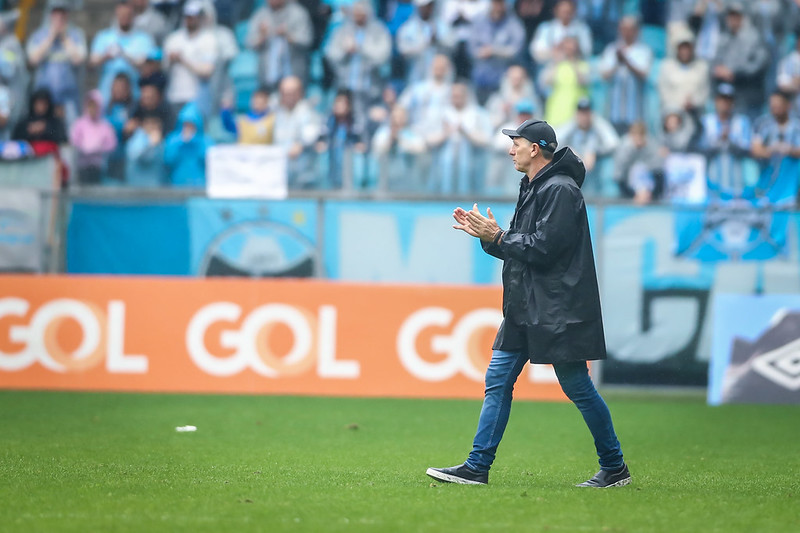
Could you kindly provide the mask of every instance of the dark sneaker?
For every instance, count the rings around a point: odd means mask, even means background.
[[[426,474],[436,480],[448,483],[485,485],[488,484],[488,472],[475,472],[464,464],[448,468],[428,468]]]
[[[579,487],[602,488],[622,487],[631,483],[631,476],[628,468],[626,464],[622,464],[624,465],[616,472],[601,470],[590,479],[575,486]]]

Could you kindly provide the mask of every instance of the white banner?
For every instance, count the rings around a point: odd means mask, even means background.
[[[0,271],[9,272],[37,272],[41,270],[41,199],[38,191],[31,189],[0,189]]]
[[[251,198],[284,199],[288,196],[287,173],[287,153],[285,148],[276,146],[256,145],[219,145],[209,149],[207,153],[207,195],[211,198]]]

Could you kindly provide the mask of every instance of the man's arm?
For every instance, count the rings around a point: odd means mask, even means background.
[[[497,245],[506,258],[511,258],[543,268],[549,268],[575,245],[577,237],[581,234],[576,213],[578,198],[569,186],[551,186],[538,192],[543,197],[543,205],[537,217],[535,233],[522,233],[511,230],[503,233],[497,241]]]

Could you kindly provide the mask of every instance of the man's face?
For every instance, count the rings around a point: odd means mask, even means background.
[[[733,106],[733,99],[727,97],[721,96],[717,96],[715,99],[715,108],[718,115],[725,116],[730,116]]]
[[[62,9],[55,9],[50,12],[50,23],[54,28],[59,29],[64,28],[67,24],[68,18],[68,14],[66,10]]]
[[[449,61],[447,57],[442,55],[438,55],[434,57],[431,66],[431,72],[434,79],[438,81],[443,81],[446,77],[449,72]]]
[[[161,96],[158,90],[155,86],[151,85],[146,85],[141,88],[140,100],[143,108],[148,109],[153,109],[157,108],[161,101]]]
[[[93,120],[97,120],[100,115],[100,109],[97,103],[93,100],[86,101],[86,110],[88,114]]]
[[[35,115],[40,116],[46,115],[48,113],[50,106],[49,101],[43,98],[39,98],[34,101],[33,106],[33,110]]]
[[[462,109],[466,106],[467,102],[467,89],[465,85],[459,83],[454,85],[453,86],[451,92],[451,102],[453,106],[457,109]]]
[[[591,128],[592,122],[592,110],[588,109],[577,110],[576,117],[576,123],[578,127],[582,130],[587,130]]]
[[[637,40],[638,36],[638,26],[635,22],[630,19],[624,19],[620,22],[618,30],[620,37],[626,44],[633,44]]]
[[[506,6],[504,0],[492,0],[490,7],[490,18],[494,21],[499,21],[505,16],[506,12]]]
[[[571,23],[574,17],[575,12],[574,7],[571,2],[561,1],[555,6],[554,10],[554,14],[555,18],[559,20],[563,25],[567,25]]]
[[[187,15],[185,18],[185,24],[188,31],[193,32],[200,28],[200,16],[196,15]]]
[[[533,143],[521,137],[512,138],[512,145],[508,153],[512,158],[516,170],[522,172],[527,172],[533,158],[535,149]]]
[[[111,90],[111,97],[113,101],[118,102],[122,102],[127,101],[130,97],[130,85],[128,80],[124,78],[117,78],[113,80]]]
[[[353,19],[356,25],[361,26],[366,25],[367,21],[367,12],[366,8],[362,5],[357,5],[353,7]]]
[[[133,21],[133,10],[131,6],[127,4],[118,4],[115,11],[117,23],[120,28],[123,32],[127,32],[131,29]]]
[[[286,5],[286,0],[269,0],[268,3],[271,9],[276,10],[278,10],[282,8]]]
[[[781,121],[785,120],[788,116],[790,105],[788,101],[783,96],[775,94],[770,97],[769,102],[770,113],[771,113],[773,117]]]
[[[694,56],[694,46],[690,43],[681,43],[678,47],[676,56],[678,60],[682,63],[689,63],[693,60]]]
[[[250,101],[250,106],[252,110],[256,113],[263,113],[268,110],[269,102],[269,97],[266,93],[260,92],[256,92],[251,95]]]
[[[729,12],[726,17],[726,24],[730,32],[735,34],[739,31],[742,25],[743,17],[742,13],[734,12]]]
[[[293,109],[300,100],[301,98],[301,86],[299,80],[292,78],[287,78],[280,84],[280,101],[283,106],[289,109]]]

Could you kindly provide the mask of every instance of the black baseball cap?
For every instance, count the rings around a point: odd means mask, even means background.
[[[555,132],[551,126],[545,121],[534,119],[528,119],[515,129],[503,129],[502,133],[510,137],[521,137],[526,139],[533,143],[537,144],[544,150],[554,153],[558,145]]]

